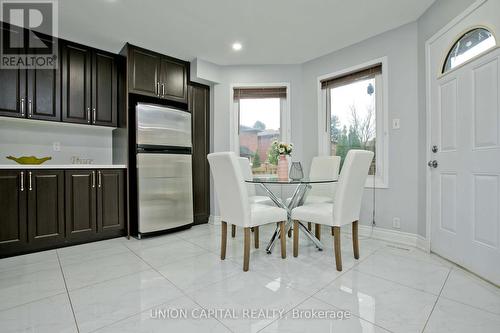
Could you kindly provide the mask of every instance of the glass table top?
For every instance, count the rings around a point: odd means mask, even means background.
[[[287,179],[279,179],[276,177],[255,177],[251,179],[244,180],[248,183],[263,184],[306,184],[329,183],[333,183],[339,181],[336,179],[325,179],[307,178],[303,178],[299,180]]]

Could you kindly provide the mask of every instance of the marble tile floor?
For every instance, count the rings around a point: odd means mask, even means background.
[[[274,226],[261,227],[259,250],[252,247],[249,272],[242,272],[243,239],[241,229],[233,240],[228,232],[227,260],[219,260],[220,226],[202,225],[180,232],[141,240],[120,238],[10,258],[0,259],[0,332],[135,332],[433,332],[500,332],[500,289],[482,280],[441,258],[417,249],[364,237],[360,238],[360,260],[353,259],[352,244],[349,233],[342,234],[343,272],[336,271],[329,229],[323,229],[322,239],[326,249],[319,251],[301,236],[299,257],[293,258],[291,238],[287,245],[287,259],[281,259],[278,246],[270,256],[263,250]]]

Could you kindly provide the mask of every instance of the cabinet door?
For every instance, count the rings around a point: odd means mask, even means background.
[[[91,50],[85,47],[73,44],[64,44],[61,49],[62,57],[62,118],[64,122],[81,123],[86,123],[90,124],[91,120]]]
[[[125,224],[125,199],[124,176],[124,172],[121,170],[102,170],[98,172],[97,208],[97,222],[98,232],[103,232],[115,230],[124,230]]]
[[[114,55],[99,51],[94,51],[93,57],[92,76],[92,123],[97,125],[117,127],[117,104],[118,100],[117,93],[117,63]]]
[[[171,58],[162,58],[161,61],[161,97],[170,100],[186,103],[188,102],[187,99],[188,92],[187,91],[187,65],[186,63],[170,59]]]
[[[192,130],[193,153],[192,155],[193,161],[192,165],[193,169],[193,198],[194,220],[195,224],[204,223],[208,222],[208,218],[210,213],[210,196],[209,167],[207,159],[207,155],[209,152],[209,88],[204,86],[190,86],[189,103],[189,109],[192,113],[193,131]]]
[[[27,240],[26,215],[27,206],[26,201],[26,172],[14,170],[0,170],[0,255],[12,247],[17,247],[22,244],[25,244]]]
[[[160,68],[160,56],[154,53],[131,47],[129,53],[129,92],[151,96],[158,96],[159,93],[158,88]]]
[[[26,116],[27,105],[26,94],[26,70],[22,69],[8,69],[0,68],[0,116],[6,116],[22,118]],[[16,39],[20,42],[22,34],[20,28],[14,28],[0,22],[0,30],[2,42],[3,42],[4,30],[9,34],[10,39]]]
[[[32,69],[28,70],[27,82],[28,92],[27,113],[27,117],[33,119],[60,121],[61,119],[60,96],[61,91],[59,66],[54,69]],[[38,37],[45,43],[55,43],[54,40],[49,37]]]
[[[65,186],[66,222],[66,237],[69,239],[85,239],[95,237],[96,229],[96,172],[92,170],[73,170],[65,172]]]
[[[28,171],[27,187],[28,191],[28,236],[29,242],[33,245],[47,245],[62,242],[65,236],[64,233],[64,172],[56,170],[36,170]]]

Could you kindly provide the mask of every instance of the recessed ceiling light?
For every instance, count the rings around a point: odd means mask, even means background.
[[[232,44],[232,46],[233,50],[238,51],[242,49],[242,44],[238,42],[236,42]]]

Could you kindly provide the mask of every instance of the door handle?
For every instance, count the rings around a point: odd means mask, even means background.
[[[87,122],[90,123],[90,107],[87,107]]]
[[[24,173],[22,170],[20,173],[20,191],[23,192],[24,190]]]
[[[162,96],[165,96],[165,85],[166,84],[162,83]]]
[[[160,84],[158,81],[156,85],[157,96],[160,96]]]
[[[29,98],[28,103],[28,117],[30,118],[32,117],[32,113],[33,109],[32,106],[32,102]]]
[[[29,191],[32,191],[32,172],[30,172],[28,173],[29,179]]]
[[[95,178],[95,171],[92,171],[92,188],[95,188],[96,179]]]
[[[97,123],[96,122],[96,108],[93,108],[92,112],[93,110],[93,124]]]
[[[428,166],[432,168],[436,168],[438,167],[438,163],[437,160],[432,160],[428,162]]]
[[[98,188],[101,188],[102,184],[102,175],[101,171],[98,171]]]
[[[20,103],[21,112],[21,116],[24,117],[25,115],[25,99],[23,98],[21,98]]]

